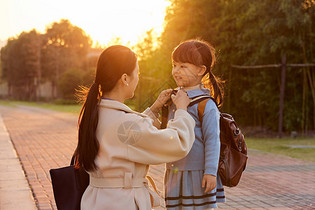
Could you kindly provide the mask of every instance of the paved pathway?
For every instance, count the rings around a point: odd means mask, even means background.
[[[35,108],[22,106],[17,108],[0,107],[0,112],[22,165],[34,199],[37,208],[41,210],[48,209],[56,209],[50,180],[49,169],[68,165],[72,154],[76,146],[77,130],[77,116]],[[249,157],[248,166],[239,185],[234,188],[225,188],[227,198],[227,202],[219,205],[219,209],[315,209],[315,163],[308,162],[277,155],[250,150]],[[162,190],[163,173],[164,165],[152,166],[149,173],[155,178],[158,188]],[[0,196],[0,201],[3,202],[4,197]],[[0,189],[2,188],[0,181]]]

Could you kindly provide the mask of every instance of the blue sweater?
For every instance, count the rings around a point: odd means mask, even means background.
[[[218,165],[220,152],[220,127],[219,129],[220,121],[220,114],[218,109],[216,105],[212,100],[208,100],[204,112],[203,118],[203,122],[202,127],[198,115],[198,104],[188,107],[188,110],[187,110],[194,119],[196,123],[195,130],[195,140],[192,148],[188,155],[184,158],[175,162],[170,163],[166,164],[167,169],[180,170],[178,171],[191,170],[205,170],[204,174],[209,174],[217,176]],[[207,89],[197,89],[193,90],[187,91],[189,98],[191,98],[202,95],[210,95],[210,91]],[[174,104],[172,104],[169,109],[169,119],[173,119],[176,108]]]

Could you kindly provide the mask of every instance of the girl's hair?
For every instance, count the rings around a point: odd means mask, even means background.
[[[96,137],[96,130],[98,123],[98,106],[102,93],[110,91],[114,88],[117,82],[124,73],[131,75],[136,66],[137,58],[135,53],[125,46],[118,45],[114,45],[103,51],[99,57],[96,70],[95,81],[88,90],[82,90],[80,96],[85,98],[80,113],[78,123],[79,130],[78,133],[78,144],[75,153],[78,157],[78,164],[86,170],[91,171],[95,170],[96,166],[94,161],[99,150],[99,143]]]
[[[189,40],[182,43],[175,48],[172,54],[172,60],[176,62],[189,63],[198,66],[202,66],[202,65],[206,66],[206,70],[203,76],[202,82],[210,91],[211,96],[214,98],[220,108],[223,102],[224,91],[223,86],[223,82],[212,73],[212,70],[216,61],[215,50],[208,42],[200,40]]]

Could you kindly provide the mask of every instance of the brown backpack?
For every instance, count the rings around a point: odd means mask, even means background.
[[[218,168],[218,173],[220,176],[223,185],[230,187],[234,187],[239,183],[242,173],[245,169],[248,157],[247,154],[247,149],[245,141],[244,136],[241,131],[237,126],[233,118],[230,114],[220,113],[220,141],[221,145],[220,150],[220,156]],[[198,113],[200,122],[202,123],[204,110],[207,102],[210,98],[216,103],[214,99],[208,96],[200,97],[195,101],[200,104],[198,104]]]
[[[245,169],[248,157],[247,154],[247,148],[245,143],[244,136],[231,115],[224,113],[220,113],[220,141],[221,145],[220,150],[220,156],[218,168],[218,173],[220,176],[223,185],[230,187],[234,187],[239,183],[242,173]],[[202,123],[204,110],[207,102],[210,98],[216,103],[214,99],[208,95],[202,95],[196,97],[191,100],[190,106],[198,103],[198,113],[200,122]],[[163,106],[162,111],[162,123],[161,128],[166,128],[167,123],[168,119],[168,106]]]

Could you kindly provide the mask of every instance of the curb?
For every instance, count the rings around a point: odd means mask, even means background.
[[[2,119],[0,114],[0,210],[14,210],[18,209],[31,210],[37,209],[32,194],[31,190],[26,179],[25,175],[18,157],[6,128]]]

